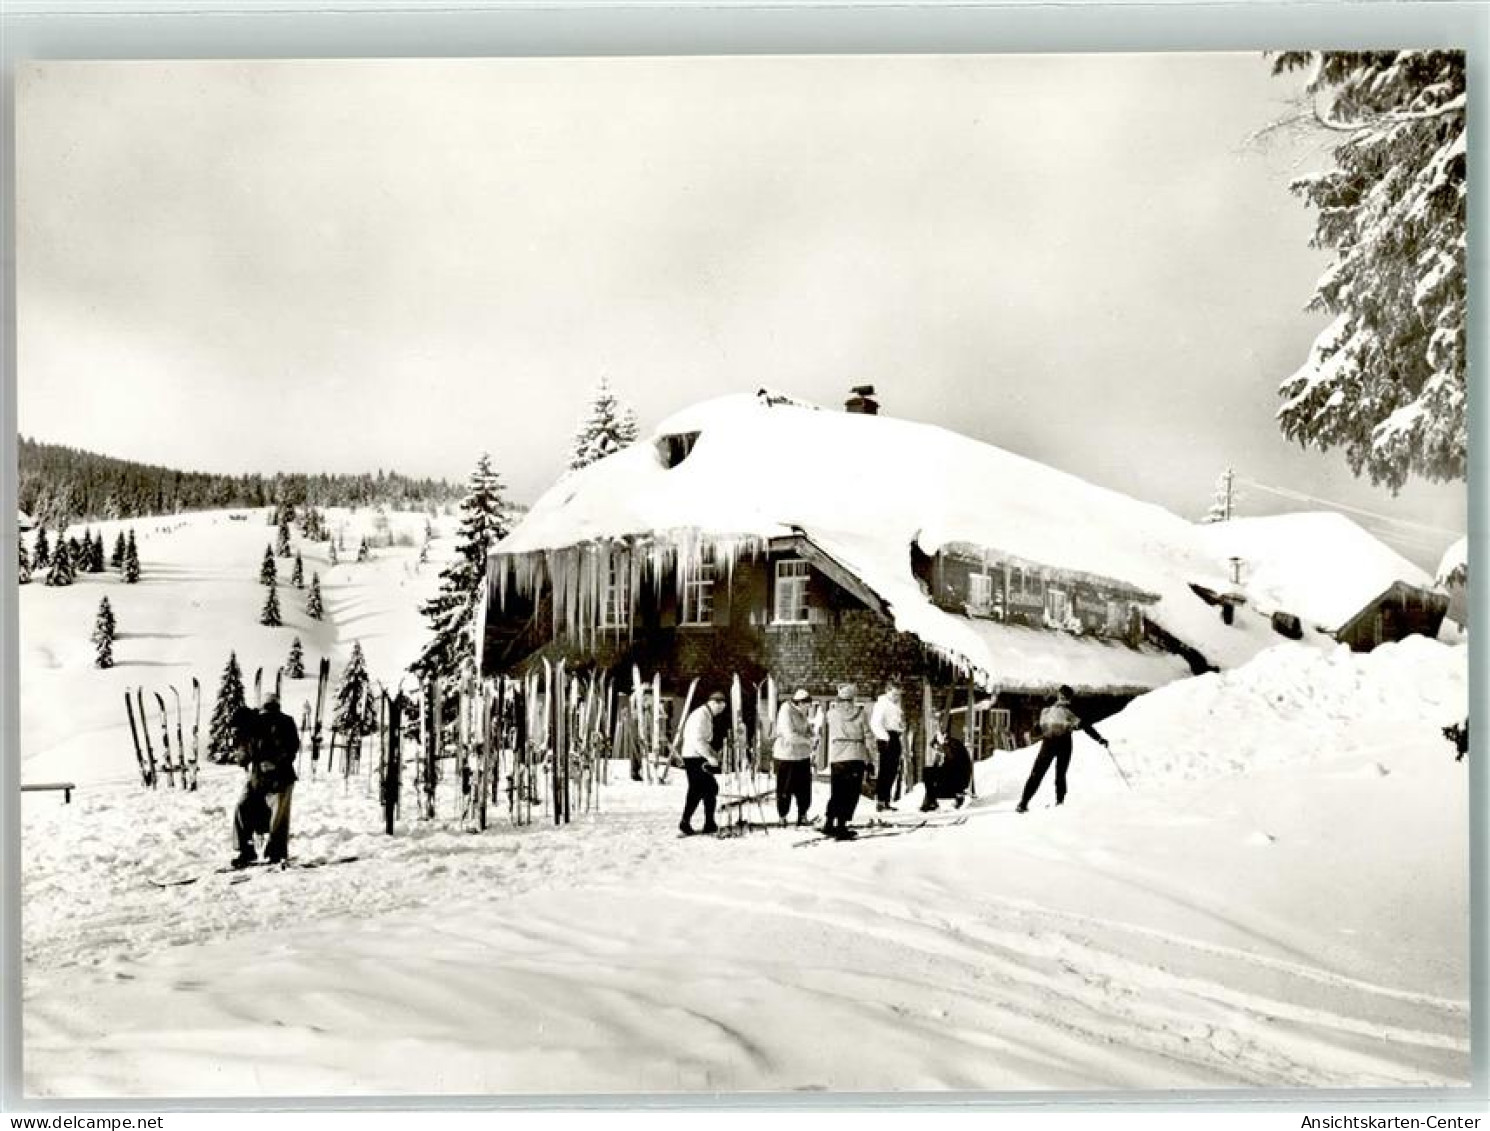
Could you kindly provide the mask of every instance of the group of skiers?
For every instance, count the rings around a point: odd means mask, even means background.
[[[779,823],[785,827],[795,805],[797,826],[810,826],[814,754],[825,726],[830,787],[821,832],[844,841],[857,836],[851,825],[867,776],[873,785],[877,813],[893,810],[894,791],[902,771],[905,719],[900,688],[891,681],[869,709],[858,701],[856,685],[843,683],[822,716],[816,715],[812,695],[799,687],[776,715],[772,753],[776,776],[776,806]],[[716,813],[721,728],[716,724],[729,706],[724,692],[715,691],[685,719],[681,755],[689,787],[679,828],[683,836],[717,833]],[[1052,765],[1055,769],[1056,805],[1064,804],[1074,731],[1081,730],[1105,747],[1109,743],[1073,711],[1074,690],[1062,685],[1053,703],[1040,714],[1041,744],[1016,811],[1024,814]],[[971,785],[972,760],[965,743],[949,734],[945,718],[938,718],[923,773],[922,812],[938,809],[940,800],[951,800],[960,808]],[[693,816],[702,806],[704,818],[702,829],[693,828]]]
[[[776,774],[776,808],[780,824],[785,826],[795,805],[797,826],[810,826],[814,755],[825,727],[830,786],[821,832],[838,839],[851,839],[857,835],[850,826],[867,776],[874,786],[877,811],[893,810],[894,789],[901,774],[905,720],[900,689],[891,682],[870,709],[858,701],[856,685],[846,682],[821,716],[815,710],[812,695],[801,687],[781,706],[775,721],[772,755]],[[719,788],[715,775],[720,767],[719,744],[722,737],[716,724],[729,705],[724,693],[716,690],[685,721],[682,739],[682,761],[689,785],[679,831],[684,835],[716,833],[715,809]],[[939,801],[951,799],[960,807],[970,786],[972,765],[966,746],[939,724],[933,737],[924,776],[923,812],[939,808]],[[701,805],[704,816],[703,828],[695,830],[692,818]]]

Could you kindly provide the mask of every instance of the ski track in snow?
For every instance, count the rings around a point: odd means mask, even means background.
[[[314,624],[284,586],[285,629],[242,629],[263,597],[253,578],[271,529],[204,516],[141,544],[148,586],[108,588],[121,621],[120,669],[92,672],[85,641],[100,582],[23,594],[23,767],[27,781],[78,775],[73,805],[36,793],[22,799],[24,1014],[27,1092],[47,1096],[398,1094],[805,1090],[980,1090],[1454,1085],[1469,1080],[1467,811],[1462,770],[1436,732],[1467,699],[1463,651],[1417,641],[1361,657],[1285,648],[1243,669],[1169,686],[1102,725],[1135,785],[1125,787],[1100,749],[1078,738],[1067,807],[1049,807],[1049,781],[1028,816],[1010,811],[1033,751],[1004,752],[979,767],[978,801],[911,834],[796,850],[804,831],[770,829],[728,841],[674,836],[684,783],[634,784],[616,762],[597,813],[515,829],[499,805],[485,834],[466,832],[447,784],[432,822],[405,816],[389,839],[369,780],[312,774],[302,753],[291,853],[302,861],[358,856],[324,868],[222,875],[241,771],[204,765],[199,793],[139,787],[120,697],[128,684],[202,679],[204,728],[227,649],[236,646],[246,679],[281,662],[291,634],[301,634],[308,664],[362,641],[375,676],[394,681],[423,633],[415,608],[439,565],[411,574],[408,548],[334,568],[307,553],[306,574],[320,570],[329,619]],[[314,679],[285,682],[291,711],[314,690]],[[162,678],[130,666],[165,662],[191,670]]]

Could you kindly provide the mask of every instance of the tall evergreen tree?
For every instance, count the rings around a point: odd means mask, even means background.
[[[259,579],[260,583],[267,586],[276,586],[278,578],[277,567],[272,546],[267,546],[261,564]]]
[[[1318,282],[1310,307],[1334,316],[1303,366],[1280,385],[1279,425],[1289,438],[1322,450],[1341,447],[1353,472],[1397,492],[1411,475],[1441,481],[1466,478],[1468,440],[1465,353],[1467,238],[1466,66],[1464,52],[1455,50],[1284,52],[1275,57],[1274,73],[1305,68],[1309,116],[1342,139],[1333,152],[1335,169],[1297,179],[1290,188],[1319,212],[1312,245],[1335,252],[1335,259]]]
[[[104,539],[101,531],[99,535],[93,542],[88,567],[88,573],[103,573],[105,569],[105,562]]]
[[[475,605],[485,579],[488,550],[508,533],[505,499],[500,478],[491,468],[488,454],[483,453],[470,477],[467,494],[460,504],[461,518],[456,555],[441,572],[441,587],[437,594],[420,608],[434,635],[411,668],[423,678],[450,677],[458,673],[462,660],[470,655],[469,636]]]
[[[291,554],[290,531],[288,515],[282,513],[277,532],[276,554],[281,558],[289,558]]]
[[[303,562],[301,554],[298,551],[295,555],[291,578],[291,584],[297,588],[304,588],[304,571]]]
[[[32,563],[34,568],[38,570],[47,568],[51,563],[51,553],[48,540],[46,526],[42,524],[37,527],[32,556]]]
[[[277,586],[270,585],[268,589],[268,595],[260,615],[260,624],[272,627],[282,626],[281,612],[277,592]]]
[[[286,676],[292,679],[304,679],[305,673],[303,650],[300,638],[297,636],[293,638],[285,669]]]
[[[122,569],[126,554],[126,541],[124,532],[122,528],[118,533],[110,560],[110,565],[117,569]]]
[[[115,640],[116,628],[115,618],[107,595],[101,599],[91,639],[96,647],[95,663],[98,668],[105,669],[113,666],[112,647]]]
[[[69,568],[74,577],[81,570],[86,569],[86,561],[82,545],[75,536],[68,536],[65,548],[67,557],[69,561]]]
[[[586,415],[577,429],[573,439],[569,466],[572,470],[584,467],[635,443],[638,429],[634,412],[616,397],[607,379],[602,378],[597,387]]]
[[[94,543],[90,527],[86,528],[80,547],[79,556],[74,565],[78,572],[91,572],[94,549]]]
[[[124,578],[126,583],[133,584],[140,580],[141,568],[134,531],[132,527],[128,534],[124,564]]]
[[[347,666],[344,670],[336,692],[336,706],[333,718],[333,728],[345,735],[359,737],[371,732],[376,723],[376,715],[369,716],[367,708],[370,680],[360,642],[354,642],[352,652]]]
[[[323,619],[324,611],[318,573],[313,573],[310,587],[307,597],[306,610],[307,616],[311,619],[319,621]]]
[[[19,557],[18,570],[18,584],[29,584],[32,575],[30,557],[23,541],[18,540]]]
[[[231,723],[232,717],[237,708],[245,705],[243,677],[234,651],[223,672],[209,728],[208,757],[216,761],[225,761],[231,758],[235,749],[235,741]]]

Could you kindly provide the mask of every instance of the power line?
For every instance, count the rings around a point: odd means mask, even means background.
[[[1245,485],[1296,501],[1321,505],[1384,522],[1408,527],[1434,534],[1445,535],[1454,538],[1462,537],[1465,532],[1399,518],[1317,497],[1295,490],[1273,487],[1253,480],[1243,479]]]

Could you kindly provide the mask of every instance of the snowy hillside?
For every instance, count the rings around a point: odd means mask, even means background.
[[[291,540],[302,554],[306,586],[319,573],[326,616],[318,623],[305,614],[305,594],[289,585],[291,561],[278,560],[283,627],[271,628],[258,624],[266,590],[257,580],[261,556],[276,536],[265,511],[235,510],[94,524],[110,547],[120,530],[135,530],[142,566],[141,582],[126,586],[115,571],[79,575],[74,586],[50,588],[37,579],[19,590],[19,660],[21,673],[22,780],[133,781],[137,775],[123,696],[126,686],[162,694],[176,720],[171,685],[182,695],[187,733],[191,725],[191,678],[201,682],[203,736],[228,653],[235,650],[247,682],[260,667],[269,686],[298,634],[312,679],[285,682],[285,710],[298,720],[303,703],[314,697],[316,660],[330,655],[335,676],[355,640],[361,642],[373,677],[393,686],[416,653],[426,631],[417,606],[437,588],[439,568],[451,550],[454,519],[440,517],[428,564],[417,564],[426,516],[398,513],[387,517],[392,538],[409,544],[377,549],[366,563],[355,562],[359,540],[377,533],[373,509],[326,511],[329,528],[346,541],[337,566],[329,564],[327,544]],[[113,669],[95,669],[89,636],[101,597],[108,596],[118,624]]]
[[[1050,783],[1026,816],[1012,810],[1033,751],[1004,752],[980,767],[978,799],[916,831],[837,845],[774,827],[734,840],[675,837],[683,784],[633,784],[617,762],[598,811],[569,826],[512,827],[502,812],[484,835],[466,833],[450,787],[430,823],[404,812],[395,837],[384,837],[370,780],[307,775],[295,796],[294,857],[326,867],[234,876],[212,870],[227,857],[237,771],[212,768],[197,795],[138,787],[114,685],[200,673],[212,683],[230,646],[248,666],[277,664],[295,630],[312,656],[362,639],[380,679],[394,678],[420,637],[413,607],[437,568],[413,569],[411,551],[323,571],[332,618],[319,636],[295,612],[284,629],[258,629],[255,567],[269,528],[203,516],[169,532],[140,529],[147,582],[136,589],[91,578],[72,590],[23,590],[23,778],[75,773],[85,784],[70,806],[51,793],[23,800],[26,1090],[44,1096],[840,1089],[862,1090],[1424,1085],[1469,1079],[1467,771],[1437,732],[1466,702],[1465,650],[1418,639],[1365,656],[1284,645],[1229,673],[1174,683],[1101,724],[1133,785],[1127,788],[1100,747],[1078,737],[1067,805],[1051,808]],[[120,602],[120,669],[91,669],[85,631],[103,587]],[[892,818],[913,824],[914,796]]]

